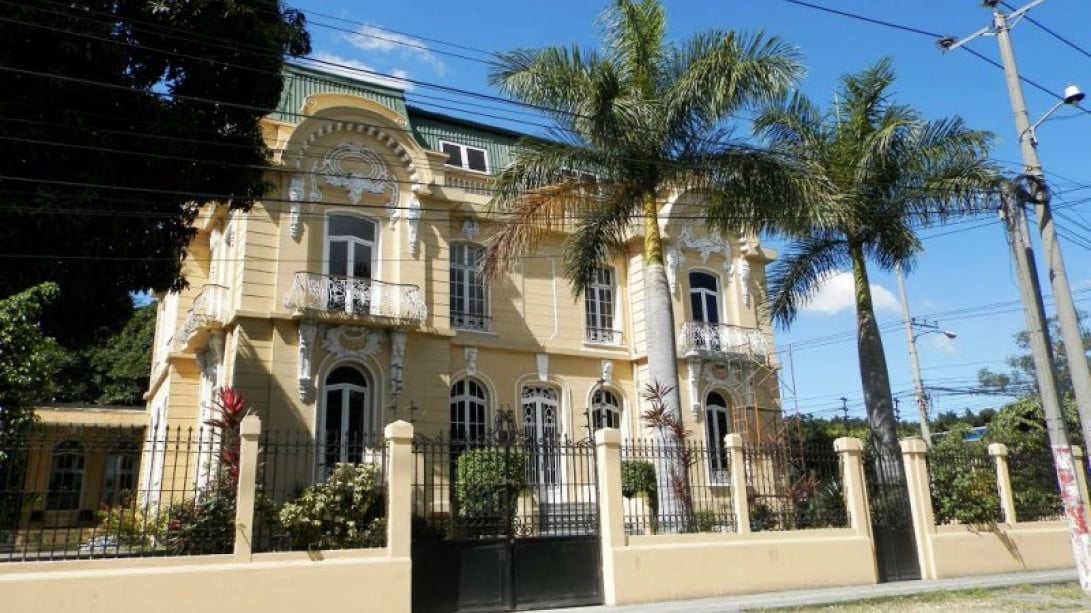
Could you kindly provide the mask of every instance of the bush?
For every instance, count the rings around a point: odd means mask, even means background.
[[[123,545],[144,546],[152,544],[153,537],[161,533],[164,527],[160,523],[160,519],[155,509],[149,506],[140,506],[134,499],[123,504],[101,509],[98,513],[100,524],[95,531],[109,537],[116,537],[118,544]]]
[[[622,484],[622,495],[630,498],[642,494],[646,495],[652,500],[656,498],[657,486],[655,467],[651,462],[642,460],[630,460],[621,462]]]
[[[999,520],[999,497],[997,488],[995,468],[982,443],[963,441],[963,428],[956,428],[942,437],[937,438],[929,455],[929,468],[930,484],[935,520],[940,523],[985,524],[993,523]]]
[[[166,519],[164,527],[161,531],[162,543],[169,553],[176,555],[190,555],[230,553],[233,549],[235,533],[236,505],[235,490],[221,481],[203,492],[197,500],[188,500],[169,506],[165,514]]]
[[[798,523],[805,527],[842,527],[848,525],[848,520],[844,494],[840,480],[835,478],[830,478],[823,482],[816,483],[807,500],[803,503]]]
[[[519,496],[527,487],[527,466],[526,457],[522,450],[511,448],[488,448],[468,451],[460,455],[457,460],[455,488],[458,517],[484,527],[502,529],[510,525],[516,514]]]
[[[379,472],[375,466],[338,463],[325,482],[306,487],[297,499],[284,505],[278,515],[279,522],[288,534],[293,547],[312,549],[332,549],[366,547],[380,547],[385,545],[384,499],[380,491]]]

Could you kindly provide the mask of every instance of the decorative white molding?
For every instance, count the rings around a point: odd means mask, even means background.
[[[722,238],[718,232],[709,232],[701,221],[697,219],[691,219],[683,225],[679,238],[679,243],[684,247],[698,251],[703,263],[707,264],[709,256],[717,251],[723,255],[725,269],[730,270],[731,251],[730,244]]]
[[[702,380],[710,387],[723,387],[737,392],[743,383],[742,365],[738,368],[731,368],[728,364],[718,363],[709,363],[704,368],[702,374]]]
[[[290,207],[289,214],[289,235],[293,240],[298,241],[301,233],[301,224],[300,219],[305,187],[305,177],[301,175],[295,175],[291,178],[289,192]]]
[[[677,291],[678,279],[682,263],[684,258],[678,247],[673,245],[667,245],[665,250],[666,270],[670,290],[672,294]]]
[[[477,364],[478,348],[474,347],[464,347],[465,370],[466,376],[475,376],[477,373]]]
[[[744,305],[748,307],[750,306],[750,281],[751,273],[749,261],[744,257],[739,257],[738,272],[741,292],[743,297]]]
[[[699,415],[702,404],[698,385],[702,367],[702,361],[697,358],[689,358],[687,361],[687,381],[689,389],[691,414],[695,418]]]
[[[332,147],[322,160],[316,163],[313,172],[316,178],[321,176],[326,185],[343,188],[352,204],[358,204],[364,193],[385,194],[389,192],[389,196],[386,201],[388,207],[394,207],[397,203],[399,190],[397,181],[388,173],[386,166],[375,152],[363,144],[352,142],[343,142]],[[347,169],[345,163],[353,164]],[[312,193],[315,188],[312,184]]]
[[[538,379],[543,382],[547,382],[549,379],[549,354],[536,354],[537,372]]]
[[[322,349],[340,359],[348,358],[363,359],[375,356],[381,349],[383,333],[379,331],[373,331],[360,326],[341,325],[328,328],[323,335]]]
[[[615,380],[613,376],[614,366],[612,360],[601,360],[601,378],[604,383],[611,383]]]
[[[234,223],[229,223],[227,229],[224,241],[226,245],[230,247],[234,245],[236,235]]]
[[[403,330],[390,330],[391,346],[391,394],[398,395],[402,392],[404,380],[403,375],[403,369],[405,350],[407,339],[407,332]]]
[[[313,322],[301,321],[298,329],[299,339],[299,357],[298,388],[300,400],[305,403],[309,402],[312,382],[311,369],[311,360],[313,345],[317,330],[317,326]]]
[[[469,241],[475,241],[480,234],[480,227],[477,221],[473,219],[467,219],[463,221],[461,232],[464,238]]]
[[[408,201],[405,216],[408,232],[409,251],[411,256],[415,257],[419,254],[418,235],[418,227],[422,214],[421,204],[418,198],[415,196]]]

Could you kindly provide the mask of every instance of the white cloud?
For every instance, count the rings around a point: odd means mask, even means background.
[[[828,315],[833,315],[844,310],[853,310],[855,306],[855,292],[853,278],[851,272],[838,272],[829,274],[819,282],[820,288],[816,295],[800,309],[805,312],[813,312]],[[899,311],[901,306],[891,291],[879,285],[872,283],[871,290],[874,307],[877,311],[882,310]]]
[[[376,75],[374,68],[359,61],[324,52],[316,52],[310,57],[324,63],[317,65],[321,70],[359,80],[373,83],[384,86],[405,90],[411,90],[413,85],[401,79],[408,78],[408,73],[403,70],[395,70],[390,73],[396,78],[390,78]]]
[[[944,334],[934,334],[929,336],[929,342],[932,348],[944,353],[955,353],[957,350],[954,340],[948,337]]]
[[[352,44],[363,51],[386,53],[396,53],[404,57],[412,57],[431,67],[436,75],[442,76],[445,71],[445,65],[429,48],[422,40],[396,33],[391,32],[369,25],[363,25],[353,33],[344,36]]]

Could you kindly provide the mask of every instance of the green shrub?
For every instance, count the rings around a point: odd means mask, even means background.
[[[152,537],[161,533],[163,527],[160,523],[160,519],[155,508],[147,505],[141,506],[129,496],[130,500],[122,504],[99,510],[98,515],[100,523],[95,531],[104,535],[116,537],[118,544],[142,546],[151,544]]]
[[[622,484],[622,495],[630,498],[642,494],[646,495],[651,499],[656,498],[657,486],[655,467],[651,462],[642,460],[630,460],[621,462]]]
[[[161,533],[161,542],[168,552],[174,555],[224,554],[233,551],[235,531],[236,507],[235,491],[223,479],[204,491],[197,500],[190,499],[170,505],[164,514],[165,523]]]
[[[458,515],[461,519],[476,520],[486,522],[509,522],[515,517],[519,495],[527,488],[527,467],[526,456],[521,450],[513,448],[488,448],[468,451],[460,455],[457,460],[455,489]]]
[[[937,438],[929,455],[930,487],[935,518],[938,523],[989,524],[999,520],[999,497],[997,489],[995,468],[982,443],[963,441],[963,429],[956,428],[942,437]]]
[[[846,506],[841,481],[836,478],[830,478],[824,481],[817,483],[802,507],[799,522],[802,526],[815,528],[822,527],[840,527],[847,526],[848,520]]]
[[[692,531],[702,533],[718,531],[716,530],[722,523],[720,516],[716,511],[708,509],[695,511],[693,514]]]
[[[330,549],[383,546],[385,542],[384,500],[379,489],[379,472],[376,466],[337,463],[325,482],[306,487],[296,500],[286,503],[279,511],[278,520],[289,536],[293,548]]]

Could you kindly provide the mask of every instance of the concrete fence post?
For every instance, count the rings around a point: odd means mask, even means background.
[[[1018,521],[1015,507],[1008,460],[1008,451],[1007,446],[1001,443],[990,443],[988,447],[988,453],[994,459],[998,492],[1004,522],[1008,524],[1014,524]]]
[[[604,598],[604,604],[613,605],[617,603],[617,594],[614,567],[614,548],[626,546],[623,508],[620,436],[620,430],[613,428],[602,428],[594,432],[598,489],[598,500],[601,541],[601,556]]]
[[[388,445],[389,460],[386,478],[387,502],[387,551],[391,558],[410,558],[411,554],[412,495],[415,471],[412,447],[414,435],[414,426],[408,422],[400,420],[387,425],[383,431]]]
[[[907,438],[900,441],[906,483],[909,499],[914,535],[922,580],[937,579],[933,552],[932,536],[935,531],[935,524],[927,465],[927,446],[921,438]]]
[[[852,437],[842,437],[834,440],[834,448],[839,457],[841,466],[842,484],[849,521],[849,527],[857,534],[872,539],[872,532],[865,479],[862,460],[863,443],[860,439]]]
[[[736,524],[736,533],[751,533],[750,516],[746,470],[746,461],[744,449],[744,437],[738,433],[732,433],[725,436],[724,441],[725,449],[729,456],[731,487],[731,494]]]
[[[235,562],[250,562],[252,558],[253,521],[256,498],[256,483],[258,463],[259,439],[261,431],[261,419],[255,414],[250,414],[243,418],[240,427],[240,443],[239,468],[236,497],[235,535],[233,553]]]

